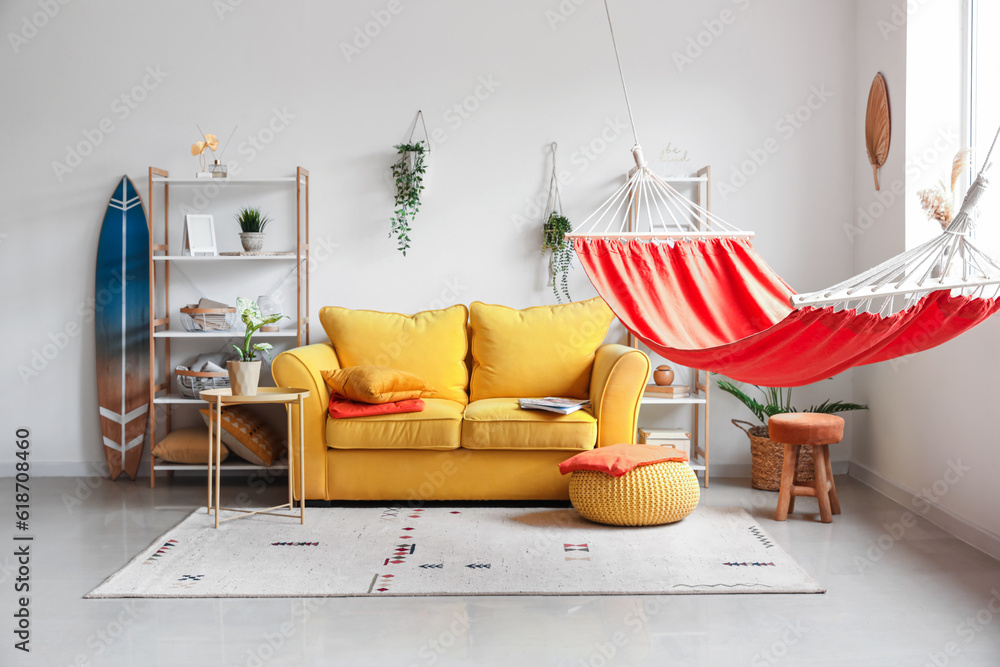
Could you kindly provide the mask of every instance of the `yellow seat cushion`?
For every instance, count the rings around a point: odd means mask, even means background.
[[[402,413],[359,418],[327,419],[326,440],[328,447],[336,449],[409,449],[450,450],[458,448],[461,442],[463,403],[442,398],[425,398],[425,410],[420,412]]]
[[[471,402],[466,408],[462,429],[462,447],[468,449],[515,450],[559,450],[580,451],[592,449],[596,445],[597,419],[585,408],[565,416],[546,411],[521,409],[516,398],[491,398]]]
[[[196,426],[172,431],[163,438],[158,440],[152,450],[152,455],[167,462],[187,464],[207,464],[209,444],[208,428],[200,426]],[[220,462],[225,461],[229,454],[229,450],[226,445],[222,443]]]
[[[471,401],[503,397],[533,397],[560,396],[581,399],[588,398],[590,378],[596,351],[605,337],[614,315],[602,298],[598,297],[587,301],[551,306],[534,307],[521,310],[475,302],[470,307],[473,365],[470,389]]]
[[[468,346],[466,330],[468,311],[464,305],[458,305],[440,310],[425,311],[411,315],[364,310],[353,310],[337,307],[325,307],[320,310],[320,322],[334,347],[341,368],[370,365],[388,367],[412,374],[424,380],[437,390],[433,397],[459,402],[464,405],[468,402],[468,372],[465,362]]]

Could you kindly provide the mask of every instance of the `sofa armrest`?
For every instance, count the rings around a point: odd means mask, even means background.
[[[649,379],[651,364],[648,356],[642,351],[620,344],[607,344],[601,346],[596,353],[590,382],[590,396],[593,412],[598,421],[597,447],[620,443],[635,443],[639,408],[644,389]]]
[[[308,389],[311,394],[304,401],[303,423],[305,436],[306,490],[305,498],[326,498],[326,451],[325,434],[330,392],[320,373],[323,370],[335,370],[341,368],[336,353],[331,343],[320,343],[288,350],[276,356],[271,365],[271,372],[276,384],[280,386]],[[293,459],[293,470],[289,471],[295,483],[296,498],[302,497],[298,484],[299,477],[298,468],[299,462]],[[289,443],[289,448],[294,447],[294,453],[298,453],[298,430],[293,428],[293,441]],[[298,406],[290,406],[294,418]]]

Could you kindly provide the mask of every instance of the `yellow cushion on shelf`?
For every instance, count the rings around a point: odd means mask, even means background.
[[[463,403],[439,398],[426,398],[424,410],[417,412],[399,413],[368,417],[328,419],[326,427],[326,444],[334,449],[414,449],[449,450],[459,448],[462,426]]]
[[[364,310],[353,310],[337,307],[325,307],[320,310],[320,321],[335,349],[341,367],[371,365],[388,367],[401,370],[423,379],[436,389],[435,398],[442,398],[467,404],[468,371],[465,362],[468,346],[466,331],[468,311],[464,305],[457,305],[441,310],[425,311],[411,315]]]
[[[269,466],[280,458],[285,450],[285,443],[274,430],[249,408],[241,406],[223,408],[222,413],[222,441],[233,453],[251,463],[263,466]],[[209,410],[200,410],[207,426],[209,422]]]
[[[495,449],[564,450],[579,451],[592,449],[596,445],[597,419],[585,408],[567,415],[538,410],[526,410],[519,407],[518,398],[490,398],[471,402],[465,410],[462,432],[462,447],[469,449]]]
[[[583,470],[574,471],[570,480],[569,493],[573,507],[585,518],[598,523],[625,526],[657,525],[679,521],[690,514],[697,506],[700,496],[700,486],[694,471],[684,462],[670,461],[639,466],[621,477],[614,477],[602,472]]]
[[[430,396],[435,393],[434,387],[415,375],[396,369],[379,366],[366,365],[330,370],[321,370],[321,376],[333,392],[352,401],[373,404],[381,404]]]
[[[208,464],[208,428],[199,426],[173,430],[162,439],[158,440],[152,450],[152,455],[165,461],[183,464]],[[224,443],[221,448],[220,462],[225,460],[229,455],[229,450]]]
[[[581,399],[588,398],[589,384],[596,350],[604,340],[614,315],[602,298],[597,297],[587,301],[517,310],[503,306],[474,302],[469,309],[472,332],[472,351],[474,362],[470,387],[471,400],[505,397],[533,397],[560,396]]]

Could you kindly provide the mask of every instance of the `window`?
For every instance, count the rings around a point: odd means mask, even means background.
[[[968,145],[973,147],[972,162],[973,168],[966,183],[970,181],[981,167],[1000,124],[1000,41],[995,37],[1000,26],[1000,3],[993,0],[969,0],[968,5],[969,34],[967,96]],[[980,202],[980,212],[976,233],[977,245],[995,257],[1000,256],[1000,140],[990,159],[994,166],[986,173],[992,184],[990,189]]]

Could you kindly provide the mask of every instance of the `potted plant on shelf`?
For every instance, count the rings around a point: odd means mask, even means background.
[[[239,355],[239,361],[228,361],[227,365],[233,396],[256,396],[258,387],[261,361],[256,358],[258,352],[266,359],[273,346],[268,343],[252,343],[252,336],[264,326],[272,324],[285,317],[279,313],[264,317],[257,303],[250,298],[240,297],[237,300],[236,309],[246,327],[242,346],[233,344]]]
[[[246,207],[237,212],[236,219],[241,229],[240,238],[245,252],[260,252],[263,244],[264,230],[272,219],[257,208]]]
[[[734,396],[750,410],[758,420],[758,424],[736,419],[731,420],[734,425],[746,432],[751,441],[752,469],[751,483],[753,488],[771,491],[779,490],[785,446],[768,439],[767,419],[776,414],[795,412],[834,413],[857,410],[868,410],[867,405],[838,401],[826,400],[805,410],[799,410],[791,405],[792,388],[778,388],[749,385],[761,393],[763,404],[729,381],[717,380],[717,387]],[[805,481],[814,479],[812,447],[801,449],[797,474],[798,479]]]
[[[390,218],[391,226],[389,237],[395,235],[397,240],[397,248],[405,256],[410,244],[410,235],[412,222],[421,204],[421,193],[424,188],[423,181],[426,170],[425,164],[426,148],[424,140],[413,143],[405,143],[394,146],[400,157],[391,167],[396,189],[394,215]]]
[[[572,244],[565,238],[565,234],[570,232],[572,228],[569,219],[553,210],[543,227],[543,243],[542,250],[552,250],[550,267],[551,267],[553,291],[558,302],[562,303],[563,296],[568,303],[572,300],[568,290],[568,273],[574,254]]]

